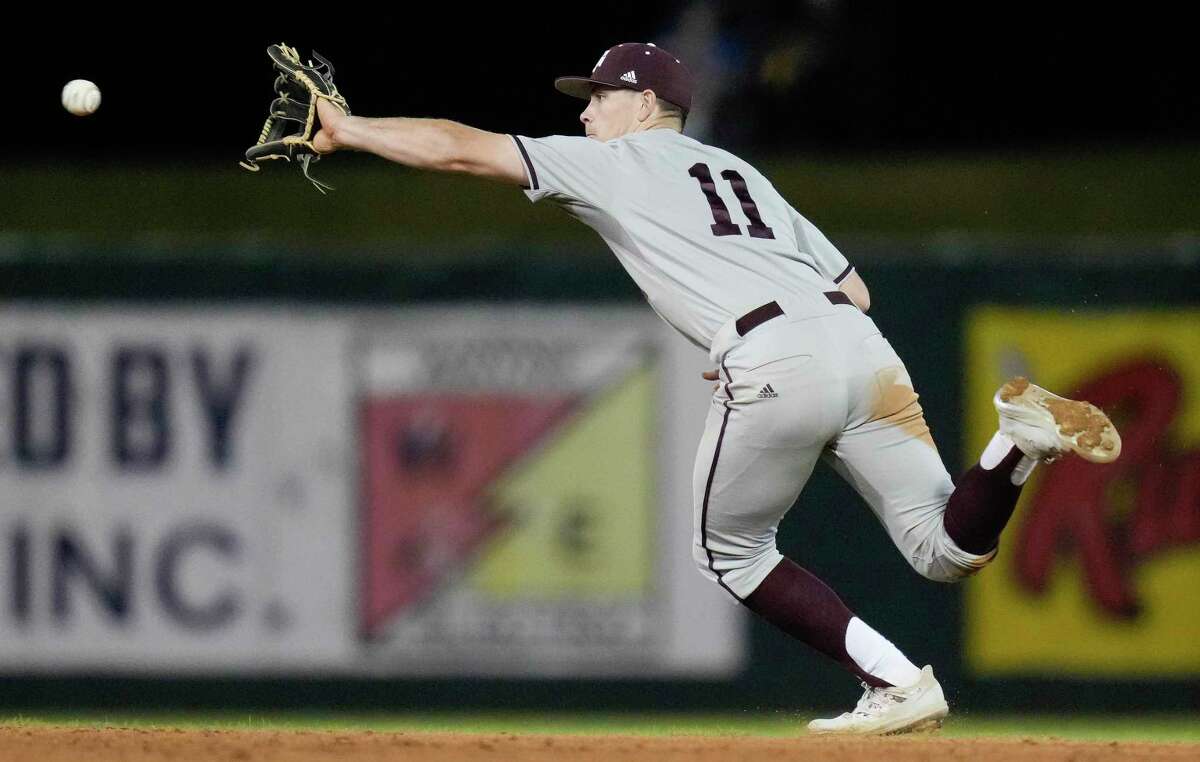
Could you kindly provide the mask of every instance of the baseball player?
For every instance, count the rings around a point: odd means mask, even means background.
[[[558,78],[555,88],[587,102],[580,116],[586,136],[536,138],[492,133],[444,120],[354,118],[322,99],[318,104],[322,128],[312,140],[320,154],[345,149],[366,151],[410,167],[471,174],[521,186],[533,202],[547,198],[599,233],[660,317],[708,353],[717,369],[704,376],[717,381],[694,469],[694,557],[703,574],[756,614],[843,665],[866,689],[853,712],[808,724],[812,732],[893,733],[940,725],[949,708],[930,666],[920,667],[848,608],[823,582],[776,550],[776,527],[798,497],[819,457],[831,465],[866,501],[913,569],[933,581],[954,582],[975,573],[994,559],[1000,535],[1034,466],[1072,451],[1094,462],[1115,460],[1121,440],[1108,418],[1090,404],[1063,399],[1019,378],[1007,383],[995,394],[1000,427],[976,464],[954,486],[938,454],[905,366],[870,318],[868,287],[840,251],[753,167],[727,151],[698,142],[680,133],[692,99],[693,80],[679,59],[652,44],[623,43],[606,50],[588,76]]]

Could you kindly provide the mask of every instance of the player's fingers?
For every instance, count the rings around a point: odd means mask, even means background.
[[[702,372],[702,378],[709,381],[719,381],[719,371],[715,369],[714,370],[706,371]]]

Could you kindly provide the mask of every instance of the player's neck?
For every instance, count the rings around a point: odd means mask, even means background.
[[[639,124],[631,131],[632,133],[645,132],[660,129],[668,129],[677,132],[682,132],[681,124],[678,119],[669,117],[665,118],[651,118]]]

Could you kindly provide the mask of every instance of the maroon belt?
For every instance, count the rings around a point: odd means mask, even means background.
[[[784,315],[784,312],[777,302],[773,301],[754,309],[737,319],[735,323],[735,328],[739,336],[744,336],[749,332],[760,325],[776,317]],[[843,291],[823,292],[830,303],[835,304],[853,305],[853,301]]]

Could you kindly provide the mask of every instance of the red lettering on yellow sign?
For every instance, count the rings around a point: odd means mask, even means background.
[[[1141,611],[1132,575],[1138,564],[1172,547],[1200,544],[1200,448],[1182,449],[1169,439],[1170,429],[1183,404],[1183,383],[1168,362],[1146,359],[1122,365],[1084,383],[1075,395],[1109,411],[1121,432],[1124,446],[1121,457],[1113,464],[1097,465],[1072,457],[1047,469],[1030,501],[1027,519],[1022,527],[1014,566],[1019,586],[1036,594],[1044,591],[1058,556],[1074,552],[1080,556],[1087,590],[1099,609],[1119,618],[1133,618]]]

